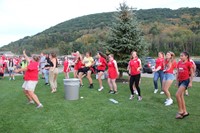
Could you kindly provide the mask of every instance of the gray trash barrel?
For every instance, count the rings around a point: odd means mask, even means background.
[[[68,79],[63,79],[64,83],[65,95],[65,99],[68,100],[75,100],[79,99],[79,89],[80,83],[79,79],[75,78],[72,78]]]

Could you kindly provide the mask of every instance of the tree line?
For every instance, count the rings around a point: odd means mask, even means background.
[[[38,53],[42,51],[48,52],[52,51],[56,51],[60,54],[68,54],[72,51],[78,50],[83,53],[87,51],[95,52],[99,50],[106,52],[104,45],[109,39],[109,35],[110,29],[116,21],[114,17],[116,12],[110,12],[108,13],[102,13],[89,15],[80,17],[63,22],[44,31],[33,36],[28,36],[0,48],[1,51],[11,51],[17,54],[21,53],[23,49],[25,49],[33,53]],[[155,56],[158,51],[162,51],[165,52],[170,50],[176,52],[174,53],[179,53],[184,50],[189,51],[193,55],[199,55],[200,43],[200,8],[182,8],[175,10],[165,8],[163,9],[134,10],[134,14],[136,15],[142,35],[148,44],[148,52],[150,56]]]

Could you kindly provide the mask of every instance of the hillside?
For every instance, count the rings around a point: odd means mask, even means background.
[[[55,50],[61,54],[67,54],[77,50],[84,52],[89,50],[94,52],[98,50],[104,50],[101,44],[104,43],[107,38],[109,28],[114,20],[114,12],[110,12],[108,13],[102,13],[89,15],[80,17],[63,22],[44,31],[33,36],[28,36],[0,48],[0,51],[11,51],[18,54],[24,49],[33,53],[38,53],[41,51],[49,52],[50,51]],[[172,50],[177,51],[187,50],[193,53],[193,55],[198,54],[200,47],[200,8],[181,8],[177,10],[173,10],[165,8],[163,9],[158,9],[138,10],[135,12],[139,22],[140,22],[143,33],[147,41],[151,44],[149,48],[150,54],[156,53],[156,52],[161,50],[163,51]]]

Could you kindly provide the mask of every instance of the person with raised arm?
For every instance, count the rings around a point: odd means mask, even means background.
[[[34,92],[37,84],[38,83],[39,67],[39,57],[35,55],[34,55],[31,60],[26,54],[25,50],[24,49],[23,54],[28,63],[28,66],[24,68],[14,70],[16,71],[14,72],[18,72],[25,71],[24,78],[24,82],[22,86],[23,90],[24,88],[24,93],[28,99],[29,102],[27,103],[32,104],[36,103],[37,105],[36,109],[37,108],[42,108],[43,106],[40,102],[37,96]]]

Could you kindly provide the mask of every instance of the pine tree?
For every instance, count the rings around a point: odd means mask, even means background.
[[[128,7],[128,5],[124,2],[125,3],[121,3],[119,8],[116,10],[118,10],[114,17],[115,17],[115,23],[114,21],[112,27],[110,27],[110,32],[108,36],[108,40],[106,44],[106,46],[108,54],[110,53],[114,54],[114,58],[116,59],[119,69],[120,75],[120,79],[123,75],[122,74],[123,72],[127,72],[127,66],[130,59],[130,55],[132,51],[136,51],[138,54],[138,55],[140,58],[144,56],[147,52],[148,45],[147,44],[144,40],[142,34],[140,33],[142,33],[139,27],[139,24],[136,19],[136,15],[134,13],[133,9]]]

